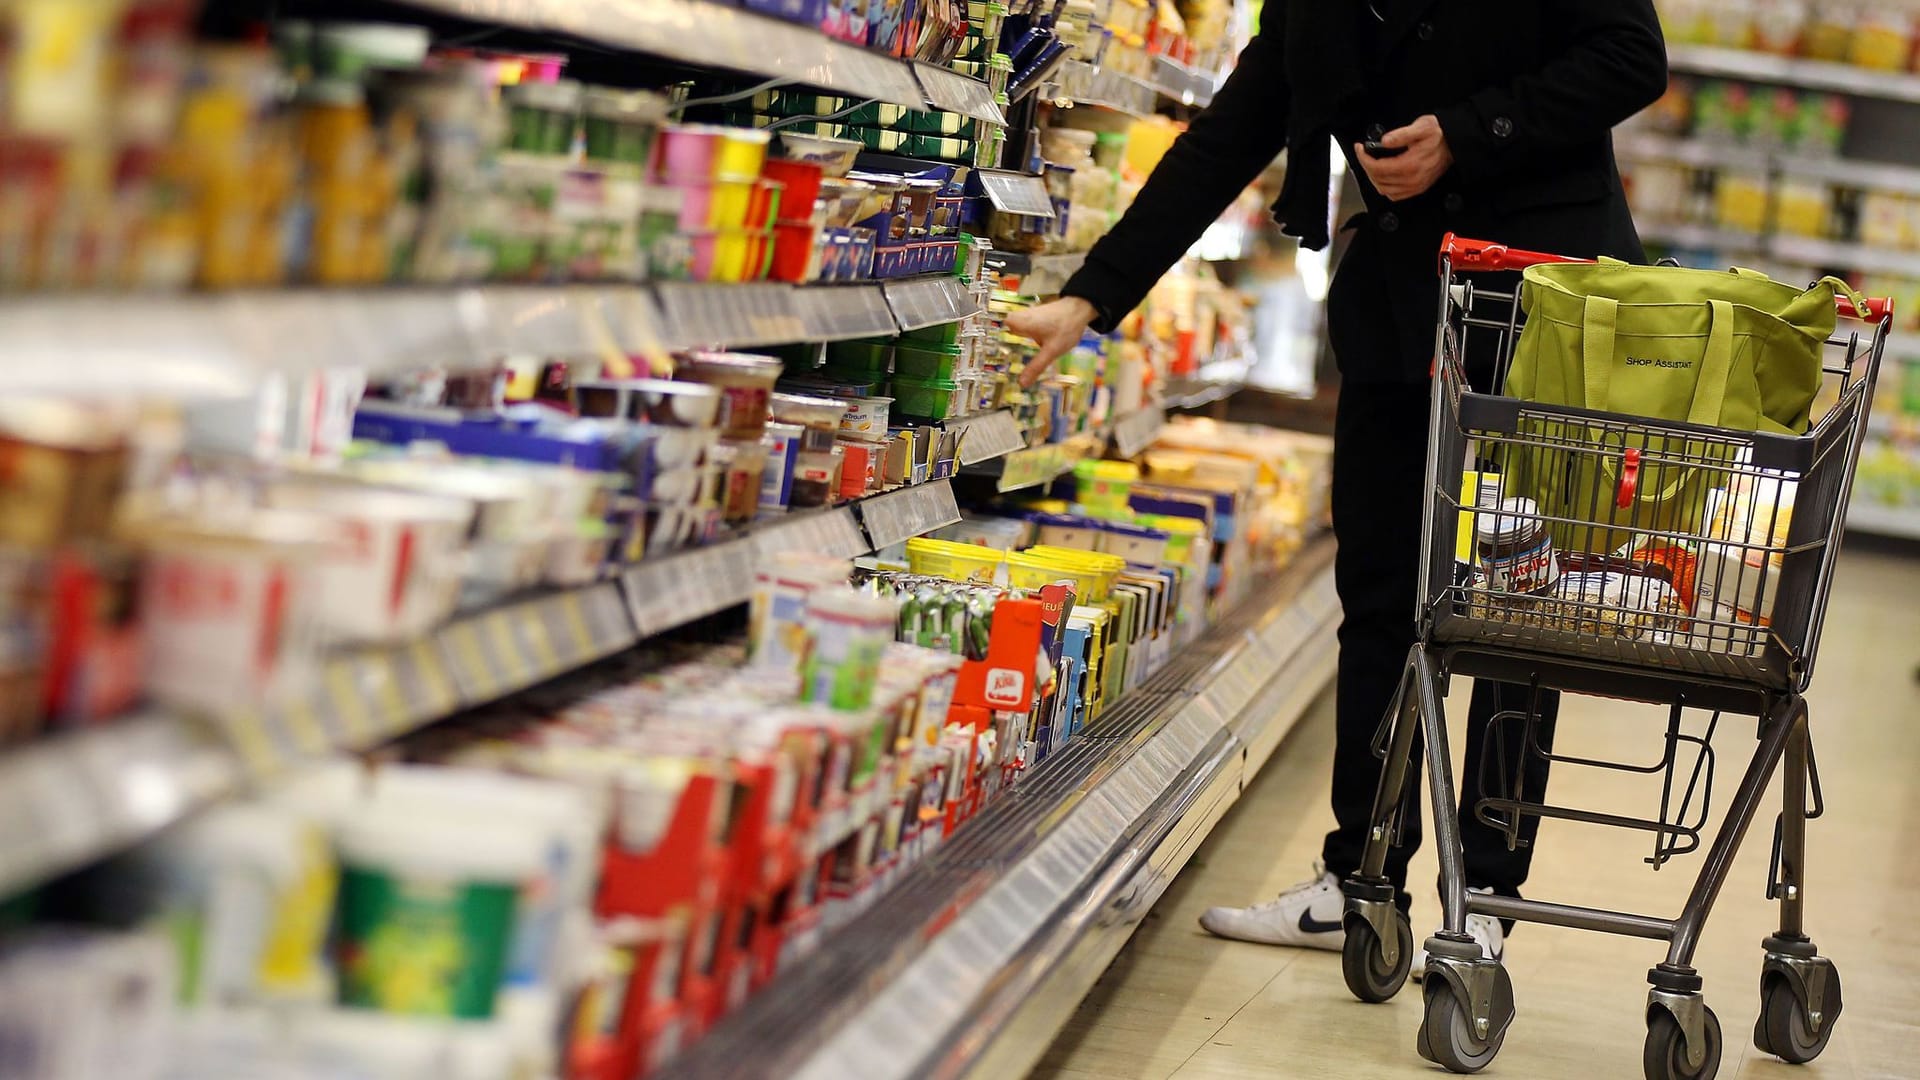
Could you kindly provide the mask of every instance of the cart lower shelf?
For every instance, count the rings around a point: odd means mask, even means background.
[[[1024,1075],[1181,868],[1333,675],[1339,606],[1332,587],[1332,540],[1324,537],[1310,543],[1288,570],[1260,586],[1238,610],[1107,713],[1084,737],[1044,762],[890,890],[885,902],[837,932],[663,1071],[668,1077],[787,1077],[819,1080]]]

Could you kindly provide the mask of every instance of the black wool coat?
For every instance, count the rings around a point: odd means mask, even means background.
[[[1665,46],[1652,0],[1371,0],[1266,0],[1258,30],[1220,90],[1169,151],[1123,219],[1097,244],[1063,293],[1092,301],[1104,329],[1138,304],[1159,277],[1283,148],[1288,150],[1288,181],[1274,210],[1285,229],[1311,248],[1327,243],[1327,142],[1332,138],[1358,179],[1367,208],[1342,226],[1356,230],[1328,297],[1329,331],[1344,378],[1365,383],[1426,380],[1438,307],[1437,256],[1445,232],[1561,254],[1644,260],[1613,155],[1611,128],[1657,99],[1668,85]],[[1427,193],[1396,204],[1371,188],[1353,150],[1374,125],[1389,131],[1430,113],[1440,122],[1455,164]]]

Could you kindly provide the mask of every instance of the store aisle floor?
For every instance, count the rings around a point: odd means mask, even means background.
[[[1775,795],[1756,820],[1695,958],[1728,1041],[1719,1076],[1736,1080],[1920,1077],[1920,923],[1913,898],[1920,889],[1920,615],[1920,557],[1857,550],[1844,555],[1810,702],[1827,804],[1827,816],[1810,824],[1807,931],[1836,962],[1845,985],[1845,1014],[1825,1056],[1807,1067],[1786,1066],[1751,1047],[1762,938],[1773,929],[1776,907],[1762,897]],[[1182,873],[1085,1001],[1033,1074],[1033,1080],[1225,1080],[1243,1077],[1406,1077],[1442,1075],[1413,1051],[1421,998],[1414,984],[1384,1007],[1359,1004],[1345,990],[1337,954],[1232,943],[1205,935],[1195,921],[1206,905],[1264,900],[1305,876],[1330,822],[1326,780],[1333,735],[1330,695],[1317,704]],[[1507,955],[1520,1010],[1500,1055],[1484,1075],[1542,1080],[1639,1077],[1644,1032],[1645,971],[1664,953],[1659,943],[1525,925],[1510,940]],[[1667,914],[1677,912],[1700,866],[1699,856],[1682,857],[1657,873],[1644,863],[1649,835],[1547,821],[1528,892],[1536,897]],[[1560,752],[1651,759],[1658,755],[1661,710],[1576,698],[1562,710]],[[1550,790],[1557,803],[1652,814],[1658,782],[1561,767]],[[1750,756],[1752,722],[1731,718],[1720,725],[1713,827]],[[1438,902],[1416,886],[1415,940],[1437,927]],[[1435,880],[1434,858],[1423,848],[1411,872],[1416,884]],[[1457,690],[1449,699],[1458,755],[1465,697]]]

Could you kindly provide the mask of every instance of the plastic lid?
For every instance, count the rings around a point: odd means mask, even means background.
[[[508,88],[505,95],[512,103],[553,111],[575,111],[579,109],[583,94],[583,87],[579,83],[569,80],[557,80],[550,82],[523,82]]]
[[[1523,497],[1516,497],[1503,500],[1498,510],[1480,510],[1475,521],[1475,533],[1479,542],[1497,544],[1513,541],[1538,525],[1538,507],[1533,500]]]
[[[583,101],[585,111],[596,116],[641,121],[664,119],[669,103],[663,96],[645,91],[628,91],[596,86],[584,90]]]
[[[472,805],[449,804],[446,816],[422,812],[420,803],[407,799],[402,806],[366,808],[336,829],[336,841],[343,864],[391,870],[399,873],[491,883],[522,883],[543,873],[549,830],[533,822],[521,823],[506,813],[475,818]]]

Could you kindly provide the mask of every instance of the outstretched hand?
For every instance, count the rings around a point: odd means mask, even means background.
[[[1043,376],[1057,358],[1074,348],[1097,316],[1097,310],[1084,298],[1070,296],[1010,313],[1006,323],[1007,329],[1035,342],[1038,347],[1036,354],[1026,364],[1019,377],[1022,387],[1030,387]]]

